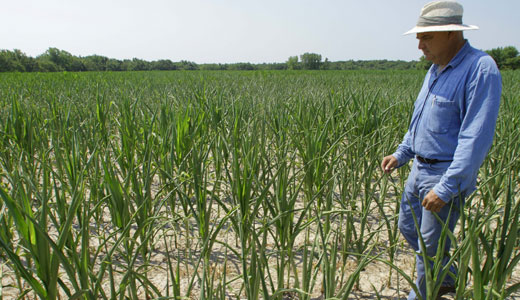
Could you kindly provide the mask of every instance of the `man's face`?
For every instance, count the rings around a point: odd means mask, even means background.
[[[423,33],[417,33],[417,38],[419,41],[418,48],[423,51],[423,53],[427,60],[431,61],[436,64],[443,64],[446,58],[447,53],[450,46],[449,39],[449,32],[427,32]]]

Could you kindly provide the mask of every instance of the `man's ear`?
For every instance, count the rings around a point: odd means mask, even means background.
[[[455,31],[448,31],[447,34],[447,39],[450,40],[455,40],[457,35]]]

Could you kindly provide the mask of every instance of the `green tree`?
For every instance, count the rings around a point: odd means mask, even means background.
[[[286,70],[287,68],[287,64],[285,63],[263,63],[260,65],[256,65],[257,69],[260,70]]]
[[[49,60],[45,59],[38,59],[37,58],[36,63],[37,61],[35,71],[40,72],[53,72],[62,71],[62,69],[53,62]]]
[[[152,69],[155,70],[176,70],[177,67],[176,66],[172,61],[167,59],[163,59],[163,60],[154,61],[152,64]]]
[[[181,70],[197,70],[199,69],[197,64],[193,62],[182,60],[180,62],[176,63],[177,68]]]
[[[255,70],[255,67],[250,63],[236,63],[234,64],[229,64],[228,67],[229,70]]]
[[[6,72],[10,71],[10,67],[9,65],[10,61],[8,56],[7,54],[7,50],[0,50],[0,72]]]
[[[330,69],[331,65],[330,60],[329,62],[328,58],[325,58],[325,61],[321,64],[320,69],[325,70],[326,70]]]
[[[509,58],[504,62],[504,68],[507,69],[511,69],[513,70],[520,69],[520,56],[515,56],[517,57]]]
[[[150,68],[150,63],[141,59],[135,58],[133,58],[130,64],[130,66],[129,70],[134,71],[140,71],[149,70]]]
[[[35,70],[36,66],[36,62],[33,58],[28,56],[24,53],[17,49],[12,50],[14,51],[4,50],[0,50],[0,72],[12,71],[23,72],[30,72]]]
[[[288,58],[287,63],[287,68],[290,70],[295,70],[300,68],[298,60],[298,56],[292,56]]]
[[[56,65],[59,69],[60,71],[63,70],[71,71],[73,68],[73,59],[74,61],[72,54],[66,51],[50,47],[44,54],[40,55],[37,59],[44,61],[46,61],[44,60],[50,61]]]
[[[486,51],[495,61],[499,69],[517,69],[518,67],[517,59],[516,59],[519,55],[519,51],[513,46],[509,46],[502,48],[503,47],[494,48],[490,50]]]
[[[106,71],[107,69],[107,64],[109,60],[107,57],[96,55],[91,55],[83,58],[83,62],[87,71]]]
[[[503,49],[504,55],[506,59],[513,58],[517,57],[519,55],[519,51],[513,46],[508,46]]]
[[[227,64],[218,64],[214,63],[212,64],[204,64],[200,65],[200,69],[203,70],[214,70],[212,71],[221,70],[227,70]]]
[[[305,53],[300,56],[300,58],[303,69],[312,70],[316,70],[320,69],[321,62],[322,58],[320,54],[312,53]]]
[[[106,69],[108,71],[122,71],[122,61],[115,59],[108,59],[106,66],[107,66]]]
[[[15,52],[14,52],[7,50],[1,50],[0,53],[0,71],[3,72],[14,72],[12,71],[24,72],[25,70],[24,66],[23,65],[17,58]]]

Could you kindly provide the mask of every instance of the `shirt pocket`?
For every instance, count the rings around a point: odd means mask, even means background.
[[[437,95],[438,96],[434,96],[428,120],[428,130],[434,133],[446,133],[452,128],[455,121],[458,116],[457,107],[455,102]]]

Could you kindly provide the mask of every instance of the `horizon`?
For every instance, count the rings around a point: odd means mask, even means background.
[[[81,56],[70,52],[65,49],[61,49],[54,47],[50,47],[45,51],[35,56],[31,56],[24,52],[23,49],[0,49],[0,51],[20,51],[27,56],[36,59],[40,56],[45,54],[49,49],[57,49],[61,51],[65,51],[75,57],[80,58],[84,58],[93,56],[97,56],[104,57],[108,59],[114,59],[120,61],[131,60],[135,59],[142,60],[147,62],[151,62],[165,60],[169,60],[174,63],[185,61],[197,64],[198,65],[206,65],[213,64],[222,65],[243,64],[241,63],[248,64],[258,65],[265,64],[283,64],[287,63],[287,60],[282,62],[264,62],[256,63],[244,61],[231,62],[217,63],[214,62],[200,63],[183,59],[175,61],[167,58],[161,58],[154,60],[146,60],[137,57],[129,58],[122,59],[114,57],[108,57],[98,54],[92,54]],[[331,63],[344,62],[364,62],[377,61],[400,62],[405,62],[407,63],[418,62],[420,58],[411,60],[406,60],[398,59],[394,60],[381,58],[383,59],[349,59],[333,61],[329,60],[327,61]],[[306,53],[304,53],[297,55],[292,55],[298,57],[300,63],[301,61],[300,56]],[[325,57],[322,56],[322,63],[325,63]],[[484,51],[492,49],[480,49]]]

